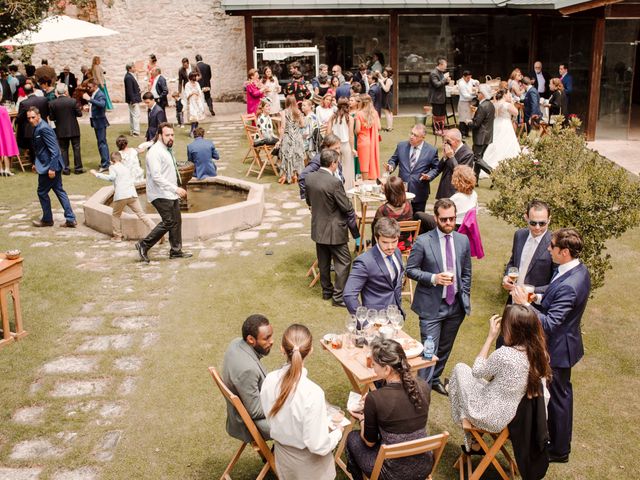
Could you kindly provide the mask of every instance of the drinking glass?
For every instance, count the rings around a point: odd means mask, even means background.
[[[368,324],[372,327],[375,325],[377,318],[377,311],[374,309],[368,309],[367,314],[367,320]]]
[[[367,320],[367,315],[368,311],[367,307],[361,306],[359,307],[358,307],[356,311],[357,329],[359,330],[363,329],[365,324]]]
[[[399,312],[397,305],[391,304],[392,305],[388,305],[386,311],[387,311],[387,315],[390,319],[392,315]]]
[[[346,318],[345,324],[348,334],[347,344],[347,348],[352,348],[354,344],[353,336],[356,331],[357,327],[357,320],[355,315],[348,315],[347,320]]]
[[[362,174],[356,174],[355,177],[355,183],[356,185],[360,185],[362,182]]]
[[[389,322],[386,308],[381,310],[379,310],[377,317],[377,321],[378,325],[383,326],[387,325]]]
[[[519,271],[518,267],[509,267],[508,272],[507,270],[507,275],[514,285],[515,284],[516,284],[518,280],[519,276]]]

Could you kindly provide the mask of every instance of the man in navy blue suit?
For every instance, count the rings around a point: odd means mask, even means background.
[[[564,89],[564,91],[567,97],[567,102],[570,101],[573,90],[573,82],[572,75],[569,73],[567,64],[559,64],[559,73]]]
[[[567,463],[571,449],[573,406],[573,396],[571,380],[571,368],[582,358],[584,351],[580,328],[581,320],[589,297],[591,284],[588,269],[579,259],[584,243],[575,229],[563,228],[553,233],[549,248],[553,262],[559,266],[544,294],[536,295],[535,303],[539,304],[537,314],[545,333],[553,376],[553,381],[549,384],[550,398],[548,406],[548,428],[551,441],[549,451],[550,462]],[[512,292],[514,303],[529,305],[527,295],[522,287],[515,287]]]
[[[368,308],[379,310],[384,309],[389,305],[395,305],[401,309],[402,280],[404,270],[401,253],[397,247],[400,234],[400,227],[397,221],[388,217],[382,217],[376,223],[375,228],[376,246],[357,257],[354,261],[344,291],[343,298],[349,312],[354,315],[358,307],[362,305]]]
[[[166,113],[159,104],[155,101],[152,92],[146,92],[143,96],[143,101],[148,109],[148,125],[145,137],[147,141],[153,141],[155,138],[160,124],[167,122]]]
[[[414,215],[418,212],[423,212],[430,193],[430,181],[437,176],[439,162],[436,149],[424,141],[426,134],[426,127],[422,124],[417,124],[412,128],[410,137],[408,141],[399,142],[394,153],[387,163],[387,169],[391,174],[399,165],[399,175],[403,181],[408,184],[408,191],[414,194],[415,198],[411,201]]]
[[[526,89],[524,100],[524,118],[527,130],[529,129],[531,117],[535,115],[539,118],[542,118],[542,113],[540,107],[540,96],[536,88],[533,87],[531,79],[528,77],[524,77],[522,81]]]
[[[548,227],[551,218],[549,205],[539,200],[532,200],[527,206],[527,211],[524,216],[528,228],[519,229],[514,234],[511,258],[507,264],[503,280],[503,288],[509,291],[513,290],[514,284],[509,278],[507,274],[511,267],[517,267],[519,271],[518,283],[531,285],[536,287],[536,293],[543,293],[551,278],[554,270],[554,266],[548,247],[550,243],[551,237]]]
[[[37,227],[49,227],[54,225],[49,193],[52,189],[63,207],[66,222],[61,226],[71,228],[75,228],[77,224],[69,199],[62,185],[62,171],[65,165],[55,133],[48,123],[42,120],[38,107],[30,107],[27,112],[27,119],[33,128],[33,146],[35,154],[35,162],[33,168],[38,174],[38,187],[37,191],[43,212],[42,219],[38,221],[33,221],[33,225]]]
[[[84,93],[83,98],[90,103],[90,123],[95,132],[99,154],[101,159],[100,168],[100,172],[108,171],[110,162],[110,158],[106,135],[106,130],[109,125],[106,115],[106,97],[98,87],[97,83],[93,79],[87,82],[88,91],[92,94]]]
[[[199,127],[194,130],[194,141],[187,146],[187,159],[195,165],[194,177],[197,179],[203,179],[209,177],[215,177],[217,174],[217,169],[213,160],[219,160],[219,155],[213,142],[204,138],[205,131],[203,127]]]
[[[407,276],[418,282],[411,309],[419,315],[421,339],[423,343],[429,335],[433,338],[438,359],[430,381],[433,390],[444,395],[448,395],[445,385],[441,382],[440,377],[444,369],[460,326],[466,315],[470,314],[471,262],[469,241],[467,236],[454,231],[456,219],[456,205],[449,199],[436,200],[434,211],[437,228],[419,236],[412,248],[407,264]],[[418,372],[421,377],[427,379],[429,373],[424,369]]]

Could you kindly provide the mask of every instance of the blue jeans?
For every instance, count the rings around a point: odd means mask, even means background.
[[[107,143],[106,127],[101,128],[94,128],[97,141],[98,150],[100,155],[101,160],[100,165],[101,168],[109,168],[110,161],[109,156],[109,151]]]
[[[53,222],[51,203],[49,196],[49,192],[53,190],[63,208],[65,219],[69,222],[75,222],[76,218],[72,210],[69,199],[63,188],[62,181],[62,175],[61,171],[57,171],[53,179],[49,178],[48,174],[38,174],[38,184],[37,193],[43,211],[42,222],[49,223]]]
[[[428,336],[432,336],[435,346],[435,353],[438,358],[437,362],[434,367],[419,370],[418,375],[432,385],[440,382],[440,377],[443,371],[453,346],[459,328],[466,315],[458,295],[456,301],[450,306],[442,299],[439,309],[435,317],[431,318],[420,317],[420,328],[421,340],[423,345]]]

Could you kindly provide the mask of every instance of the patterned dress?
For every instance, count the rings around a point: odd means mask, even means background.
[[[302,130],[292,116],[291,112],[285,110],[285,125],[283,137],[281,142],[280,157],[282,161],[281,166],[281,175],[285,176],[287,182],[290,182],[293,176],[302,172],[304,168],[304,156],[305,154]]]
[[[464,417],[475,426],[490,432],[498,433],[507,426],[515,416],[519,404],[526,392],[529,369],[529,364],[526,352],[516,348],[504,346],[494,351],[487,359],[477,357],[472,368],[465,364],[460,363],[455,366],[449,384],[449,397],[451,402],[452,418],[459,425]],[[468,449],[471,444],[471,438],[464,438]]]

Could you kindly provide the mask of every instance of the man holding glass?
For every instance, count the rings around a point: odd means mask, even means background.
[[[355,259],[345,287],[343,298],[350,314],[355,314],[357,309],[361,305],[370,309],[382,310],[391,305],[395,305],[402,311],[401,304],[402,282],[404,270],[401,253],[397,247],[400,234],[400,226],[396,220],[388,217],[382,217],[376,222],[374,233],[376,240],[376,246],[370,249]],[[359,295],[362,302],[360,304]]]
[[[435,203],[434,214],[437,228],[419,236],[412,248],[407,264],[407,276],[418,282],[411,309],[419,315],[421,338],[423,344],[429,335],[433,338],[438,359],[430,380],[427,369],[420,370],[419,375],[430,382],[432,389],[443,395],[448,395],[446,388],[440,379],[464,316],[470,314],[471,264],[469,241],[467,237],[454,231],[456,219],[456,205],[449,199],[440,199]]]

